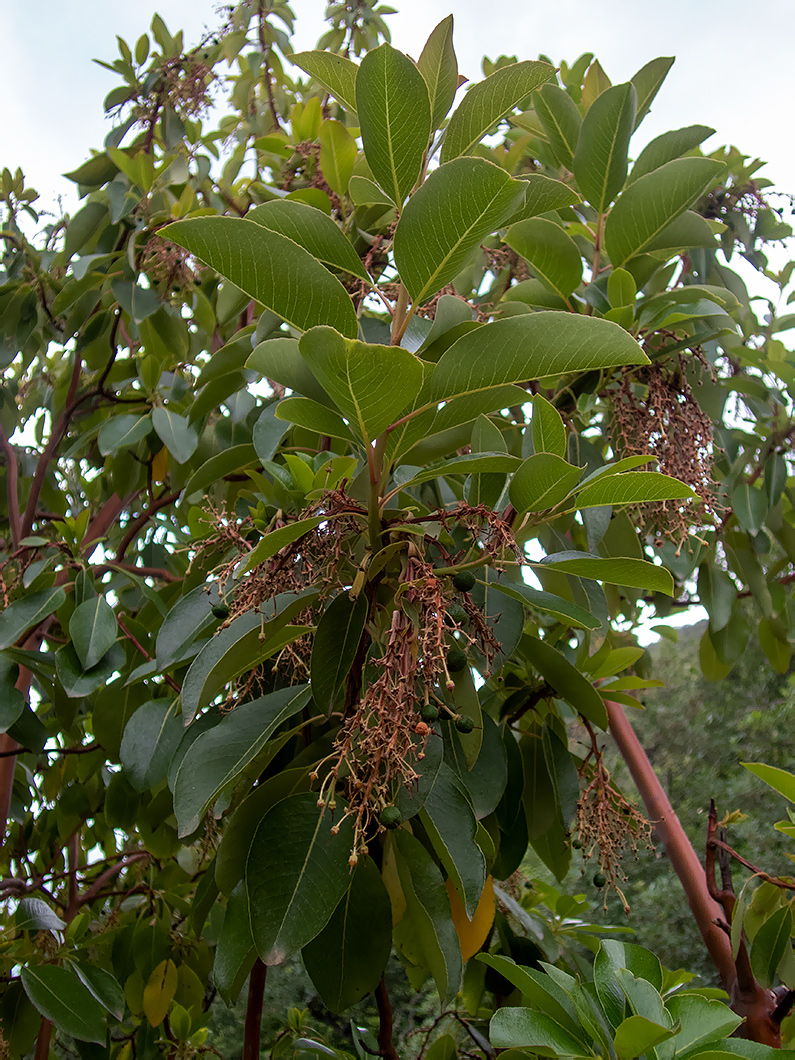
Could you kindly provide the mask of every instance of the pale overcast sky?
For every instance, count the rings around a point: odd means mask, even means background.
[[[595,52],[614,84],[628,79],[639,67],[660,54],[678,58],[639,136],[636,151],[654,134],[691,124],[707,124],[718,130],[707,146],[730,142],[770,163],[763,172],[783,190],[795,192],[795,138],[793,132],[795,0],[558,0],[550,4],[507,0],[389,0],[400,12],[388,18],[395,46],[416,57],[433,26],[452,11],[455,17],[455,41],[461,71],[472,80],[479,80],[481,55],[516,54],[519,59],[535,58],[541,53],[571,62],[586,50]],[[102,98],[119,81],[90,60],[116,58],[116,33],[132,45],[149,26],[153,12],[160,12],[172,32],[184,28],[187,46],[198,41],[204,28],[217,26],[216,0],[91,0],[0,0],[0,38],[4,42],[0,76],[0,166],[22,167],[46,204],[74,187],[58,176],[83,162],[92,147],[99,149],[109,126],[102,113]],[[297,18],[296,48],[311,48],[323,27],[324,0],[295,0],[292,6]]]

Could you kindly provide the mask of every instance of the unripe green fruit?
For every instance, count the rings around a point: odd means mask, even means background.
[[[607,877],[601,872],[596,872],[593,877],[593,883],[595,887],[600,888],[604,887],[607,882]]]
[[[582,849],[582,843],[580,839],[575,837],[572,841],[572,847],[577,850]]]
[[[472,718],[465,716],[463,716],[456,721],[456,727],[458,731],[464,734],[470,734],[474,729],[474,722]]]
[[[450,621],[460,626],[468,623],[468,615],[465,609],[461,604],[454,602],[449,605],[446,610],[447,615]]]
[[[402,814],[398,807],[391,805],[383,808],[380,813],[379,818],[379,822],[388,829],[393,829],[398,827],[402,821]]]
[[[230,610],[228,606],[222,603],[211,606],[211,611],[214,616],[219,619],[225,619],[230,615]]]
[[[421,716],[424,721],[428,722],[436,720],[439,716],[438,708],[433,703],[426,703],[428,704],[423,704],[420,710]]]
[[[462,570],[453,576],[452,581],[454,588],[460,592],[470,592],[474,587],[476,583],[476,578],[471,570]]]
[[[448,672],[453,673],[463,670],[467,665],[467,657],[464,652],[457,648],[453,648],[447,652],[446,661]]]

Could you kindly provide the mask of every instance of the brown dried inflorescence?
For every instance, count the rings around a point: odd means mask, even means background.
[[[651,824],[634,804],[629,802],[612,783],[610,774],[604,763],[602,750],[598,748],[592,733],[592,748],[580,768],[580,779],[584,785],[577,806],[577,831],[582,847],[583,866],[596,854],[600,871],[606,876],[604,907],[607,908],[607,893],[611,888],[622,902],[626,915],[631,909],[619,884],[628,879],[621,865],[630,852],[636,861],[641,846],[654,851]]]
[[[687,360],[680,352],[663,360],[658,358],[650,365],[625,373],[617,389],[611,393],[613,417],[613,445],[618,458],[649,454],[657,461],[660,471],[682,481],[692,488],[699,500],[691,503],[676,501],[653,502],[636,506],[631,514],[639,523],[656,536],[670,538],[680,547],[687,540],[690,528],[703,522],[705,515],[716,515],[715,484],[712,477],[713,451],[713,428],[711,420],[698,404],[686,374]],[[695,356],[703,371],[710,370],[697,351]]]
[[[440,575],[422,551],[422,537],[405,535],[398,588],[387,604],[379,602],[380,574],[367,581],[367,561],[361,562],[353,551],[361,537],[367,513],[341,489],[326,492],[319,501],[298,515],[299,520],[319,515],[324,521],[243,575],[237,573],[241,561],[255,546],[248,540],[252,519],[239,520],[210,509],[214,532],[199,543],[198,552],[220,550],[226,557],[215,573],[221,594],[231,601],[225,625],[244,613],[260,611],[281,593],[294,593],[313,587],[321,592],[295,621],[315,626],[327,598],[337,590],[368,594],[369,617],[359,651],[358,674],[349,676],[333,752],[313,769],[312,780],[320,780],[319,805],[330,811],[335,833],[346,816],[354,819],[353,865],[367,850],[367,842],[381,826],[377,819],[384,807],[391,804],[401,788],[417,784],[417,764],[423,759],[428,739],[439,738],[420,713],[422,705],[433,704],[443,717],[457,718],[453,695],[456,686],[446,663],[451,649],[476,649],[487,671],[499,645],[484,615],[467,592],[457,596],[449,577]],[[467,527],[486,559],[494,561],[519,552],[509,526],[489,509],[461,504],[455,510],[438,513],[439,522]],[[274,662],[281,681],[305,681],[309,675],[310,636],[296,639]],[[265,674],[256,667],[236,682],[226,699],[227,708],[256,691]],[[467,621],[458,621],[449,613],[454,602],[463,607]],[[335,815],[338,796],[345,799],[344,811]],[[282,520],[269,526],[270,532],[288,524]],[[449,557],[436,539],[432,539],[447,561]],[[398,530],[391,541],[402,541]]]

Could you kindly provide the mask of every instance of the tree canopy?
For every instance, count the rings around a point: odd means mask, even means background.
[[[570,64],[500,55],[473,84],[458,74],[450,15],[411,59],[391,46],[383,8],[368,1],[331,7],[317,51],[292,51],[293,11],[278,0],[233,5],[217,31],[191,49],[160,20],[107,66],[120,80],[104,101],[115,122],[103,146],[69,175],[84,204],[71,216],[41,217],[21,171],[2,171],[0,488],[3,492],[0,640],[0,791],[4,925],[0,979],[0,1054],[184,1058],[213,1050],[206,1015],[216,993],[229,1005],[247,988],[244,1058],[258,1057],[264,980],[298,955],[329,1012],[375,997],[376,1034],[351,1022],[349,1051],[304,1036],[298,1019],[270,1055],[397,1056],[384,968],[395,952],[413,988],[431,981],[448,1022],[429,1022],[424,1057],[552,1055],[622,1057],[767,1056],[795,1000],[792,883],[736,855],[712,807],[704,868],[678,822],[626,715],[658,684],[635,627],[655,615],[661,635],[676,637],[665,620],[698,602],[710,615],[698,652],[705,679],[728,680],[752,638],[779,675],[789,670],[794,625],[795,497],[790,482],[795,362],[782,337],[795,321],[786,310],[793,264],[771,271],[764,248],[791,235],[778,196],[737,148],[702,149],[713,130],[699,124],[661,134],[638,152],[634,139],[674,60],[650,59],[627,83],[614,85],[591,53]],[[629,861],[655,827],[681,881],[722,989],[664,969],[652,951],[583,923],[577,898],[519,885],[528,850],[561,882],[584,861],[595,887],[625,898]],[[786,799],[795,802],[795,779],[777,754],[747,767]],[[612,736],[647,807],[613,782],[603,751]],[[750,293],[733,264],[742,258],[779,288],[776,304]],[[731,863],[752,873],[733,890]],[[777,831],[795,837],[793,812]]]

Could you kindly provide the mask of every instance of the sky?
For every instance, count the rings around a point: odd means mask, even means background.
[[[549,2],[504,0],[391,0],[400,13],[388,17],[395,46],[417,57],[428,34],[451,10],[455,18],[455,43],[461,72],[474,81],[481,77],[481,55],[515,54],[520,60],[547,54],[552,60],[573,62],[583,51],[594,51],[614,84],[625,81],[652,57],[674,54],[676,63],[632,146],[635,154],[654,134],[692,124],[706,124],[718,130],[706,147],[732,142],[745,153],[769,161],[764,173],[785,191],[795,191],[795,138],[792,134],[792,102],[795,77],[792,49],[795,38],[795,3],[791,0],[560,0]],[[74,188],[59,175],[76,167],[88,156],[90,147],[100,148],[109,126],[101,107],[105,95],[119,81],[91,61],[95,57],[110,61],[117,56],[116,33],[133,45],[158,11],[172,32],[184,28],[186,45],[197,43],[205,29],[218,26],[217,0],[21,0],[0,1],[0,38],[4,43],[0,75],[0,167],[21,167],[41,195],[41,205],[50,206]],[[296,0],[292,5],[297,20],[296,49],[310,49],[323,29],[324,0]]]

